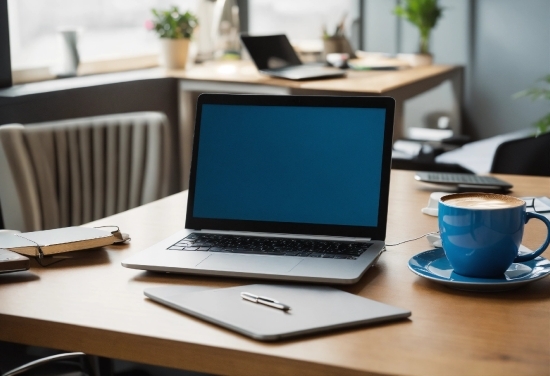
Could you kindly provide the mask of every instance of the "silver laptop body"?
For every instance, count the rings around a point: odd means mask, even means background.
[[[266,75],[293,80],[301,80],[342,77],[346,75],[346,71],[337,68],[324,66],[303,64],[290,43],[285,34],[279,35],[253,36],[245,35],[241,35],[241,40],[255,64],[259,72]]]
[[[210,288],[202,286],[170,286],[147,288],[143,293],[152,300],[177,310],[261,341],[272,341],[370,324],[377,324],[409,317],[411,312],[403,309],[378,302],[330,287],[306,285],[302,286],[279,284],[249,284],[251,285],[222,288]],[[242,292],[269,297],[282,302],[290,307],[288,313],[259,304],[255,304],[240,297]]]
[[[198,99],[186,224],[184,229],[157,244],[124,260],[121,265],[129,268],[164,272],[338,284],[356,283],[385,249],[384,241],[386,229],[394,108],[394,99],[384,97],[283,96],[203,94]],[[219,239],[229,245],[220,246]]]

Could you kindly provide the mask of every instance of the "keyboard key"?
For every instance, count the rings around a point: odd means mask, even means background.
[[[274,250],[276,251],[269,251],[263,252],[260,254],[269,255],[284,255],[285,253],[285,251],[278,251]]]
[[[211,247],[209,250],[209,252],[225,252],[227,251],[223,248],[219,247]]]
[[[237,253],[254,254],[262,254],[262,251],[258,249],[254,249],[238,248],[234,248],[230,251],[233,253]]]

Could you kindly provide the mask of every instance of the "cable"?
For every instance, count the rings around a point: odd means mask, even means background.
[[[434,231],[436,232],[430,232],[415,238],[406,240],[397,243],[391,244],[387,244],[386,242],[386,247],[391,246],[396,246],[405,243],[417,240],[432,234],[439,234],[439,231]]]

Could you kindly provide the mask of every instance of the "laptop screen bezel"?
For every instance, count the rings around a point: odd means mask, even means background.
[[[198,97],[195,124],[195,128],[189,186],[189,191],[186,221],[186,228],[198,230],[206,229],[213,230],[298,234],[370,238],[374,240],[384,240],[386,231],[391,162],[391,154],[395,105],[395,101],[392,97],[310,96],[290,96],[235,94],[202,94]],[[211,104],[253,106],[343,107],[362,108],[382,108],[386,110],[384,129],[383,149],[377,226],[363,226],[312,224],[305,223],[239,220],[193,217],[197,166],[197,161],[202,111],[204,104]]]

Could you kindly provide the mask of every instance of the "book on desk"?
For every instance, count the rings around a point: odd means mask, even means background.
[[[121,234],[116,226],[111,226],[112,232],[105,229],[82,227],[70,227],[55,229],[22,233],[16,232],[4,232],[0,233],[0,248],[7,249],[28,256],[34,257],[47,256],[61,253],[101,247],[128,240],[128,236]]]

